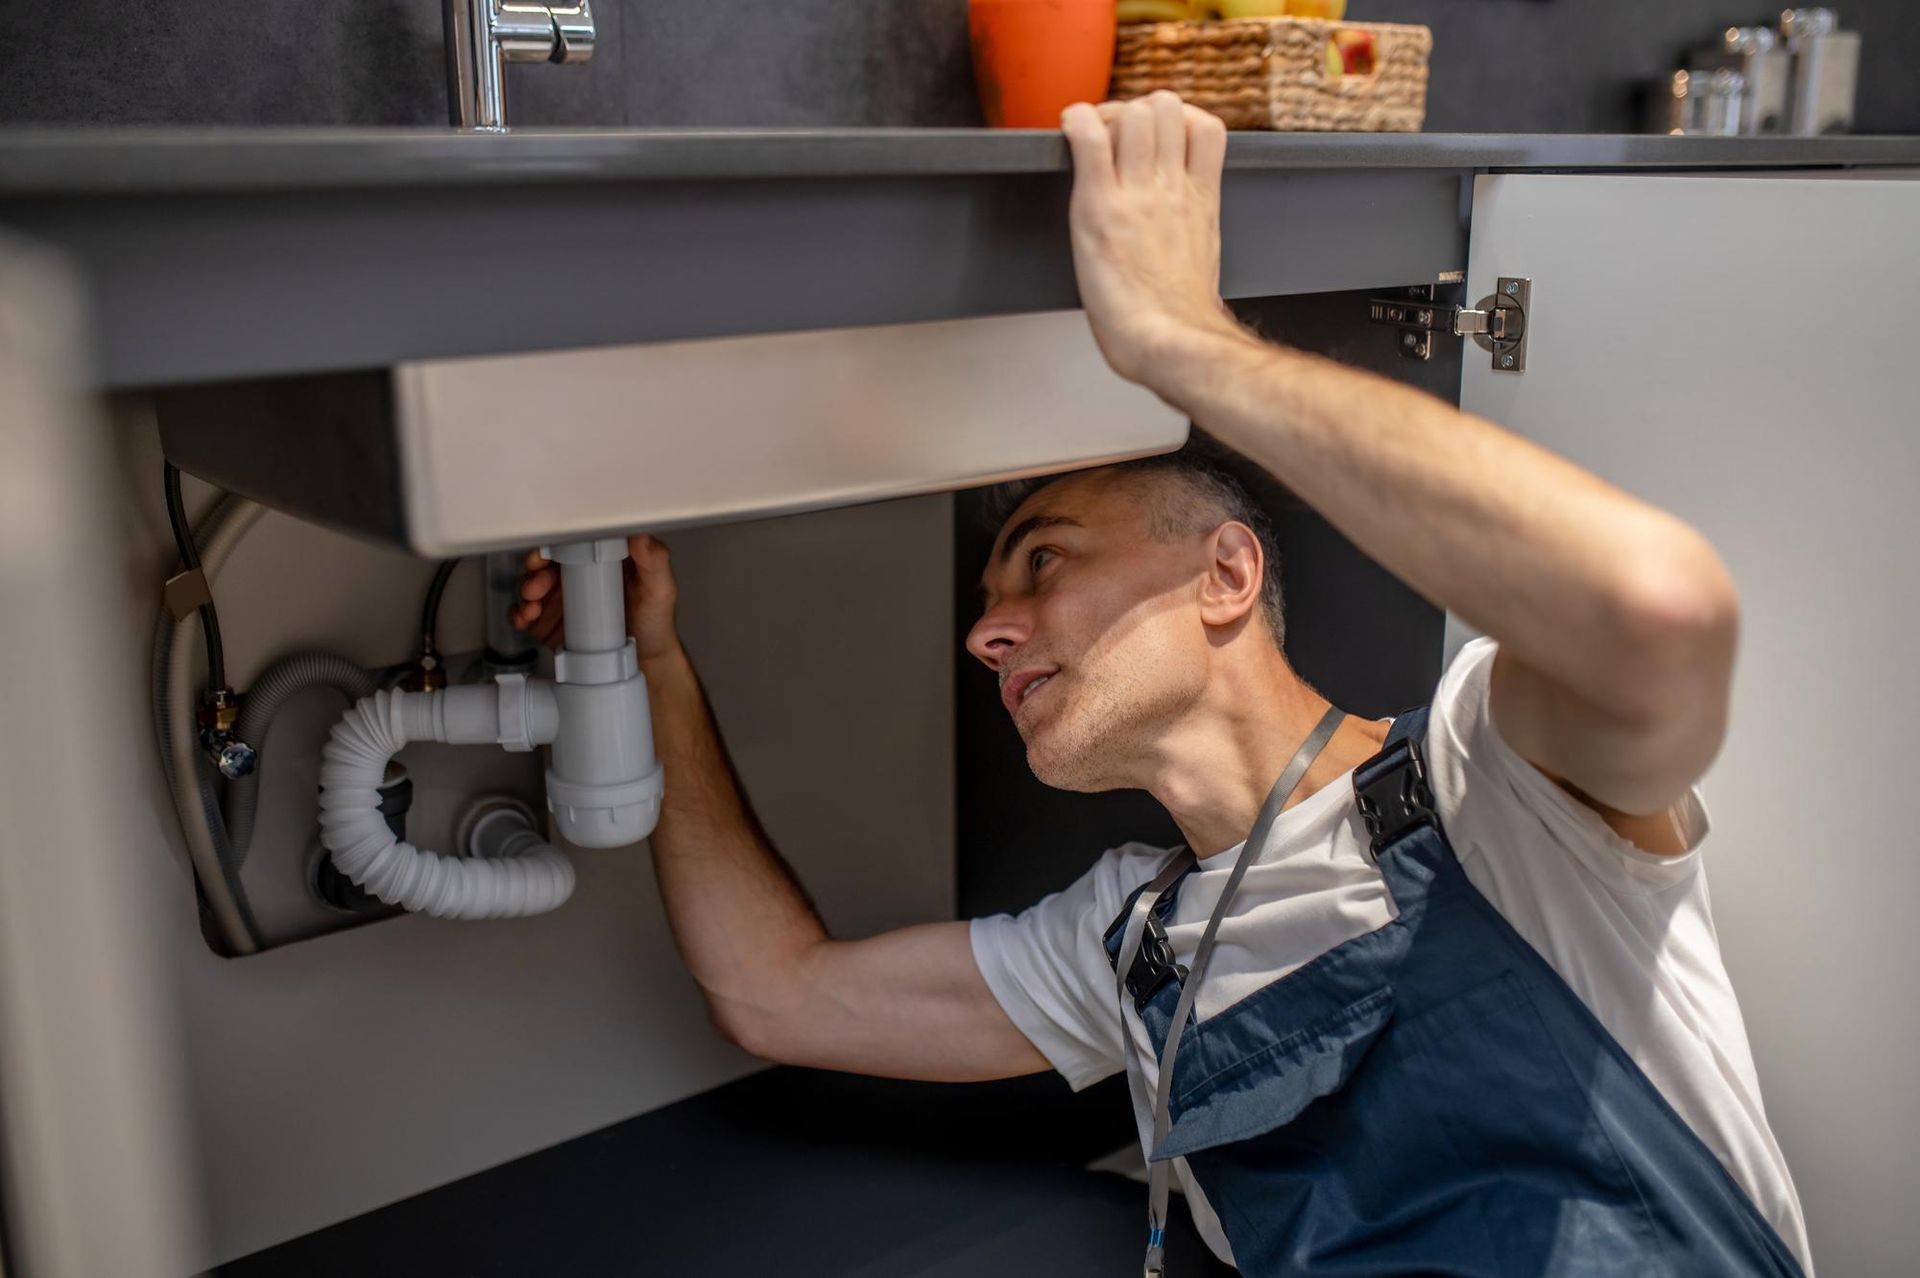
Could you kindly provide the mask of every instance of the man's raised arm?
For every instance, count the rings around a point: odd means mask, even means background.
[[[1713,548],[1695,530],[1543,449],[1420,391],[1307,354],[1262,342],[1235,322],[1220,299],[1218,210],[1226,134],[1220,122],[1164,93],[1124,105],[1074,106],[1062,118],[1076,168],[1070,220],[1081,295],[1100,346],[1118,373],[1153,390],[1217,438],[1268,469],[1365,551],[1421,593],[1500,641],[1491,699],[1502,734],[1516,750],[1606,815],[1661,812],[1706,769],[1724,735],[1738,615],[1734,585]]]

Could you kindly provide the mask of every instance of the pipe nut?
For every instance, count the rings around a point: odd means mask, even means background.
[[[540,555],[551,562],[567,564],[618,562],[628,558],[628,547],[625,538],[611,537],[549,545],[540,547]]]
[[[586,652],[563,648],[555,657],[555,679],[557,683],[599,685],[617,683],[637,677],[639,673],[636,644],[629,638],[620,650],[608,652]]]

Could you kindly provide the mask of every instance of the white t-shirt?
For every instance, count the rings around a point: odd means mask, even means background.
[[[1496,643],[1479,638],[1462,649],[1441,680],[1433,700],[1426,754],[1441,821],[1469,880],[1554,967],[1720,1160],[1811,1273],[1802,1212],[1784,1158],[1768,1126],[1741,1013],[1719,953],[1699,846],[1709,826],[1697,785],[1674,809],[1688,852],[1662,857],[1638,849],[1513,751],[1495,730],[1487,698]],[[986,982],[1007,1014],[1076,1090],[1126,1068],[1121,1034],[1130,1034],[1139,1058],[1131,1085],[1143,1149],[1149,1141],[1157,1060],[1145,1027],[1130,1006],[1123,1017],[1101,938],[1128,896],[1163,865],[1168,850],[1130,843],[1106,852],[1082,878],[1020,914],[975,919],[971,947]],[[1223,921],[1195,1010],[1203,1020],[1336,946],[1386,924],[1395,914],[1391,896],[1370,856],[1348,773],[1281,814]],[[1179,962],[1188,962],[1240,850],[1238,846],[1201,860],[1182,886],[1167,932]],[[1174,1167],[1203,1235],[1222,1260],[1231,1257],[1217,1220],[1179,1159]]]

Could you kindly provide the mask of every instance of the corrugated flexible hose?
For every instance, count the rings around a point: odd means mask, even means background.
[[[354,882],[386,903],[445,919],[481,919],[526,916],[554,910],[569,898],[575,885],[575,869],[561,852],[538,838],[521,841],[510,856],[458,859],[423,849],[397,838],[378,811],[378,788],[389,761],[412,740],[448,740],[442,698],[455,689],[429,693],[382,691],[361,699],[337,724],[322,754],[321,837],[336,866]]]
[[[334,689],[352,703],[377,691],[378,683],[374,676],[346,658],[330,653],[308,652],[287,656],[266,669],[247,690],[235,734],[254,748],[256,757],[255,771],[228,784],[226,810],[227,837],[234,865],[243,864],[249,851],[257,810],[260,780],[265,764],[265,745],[273,719],[289,700],[310,688],[323,687]]]

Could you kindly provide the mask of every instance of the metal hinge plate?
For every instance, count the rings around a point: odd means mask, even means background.
[[[1432,358],[1434,334],[1442,333],[1471,338],[1490,354],[1494,371],[1524,373],[1526,366],[1531,280],[1523,277],[1499,277],[1495,291],[1472,309],[1438,301],[1434,284],[1409,287],[1404,297],[1370,299],[1369,321],[1401,329],[1400,350],[1404,357],[1425,360]]]

